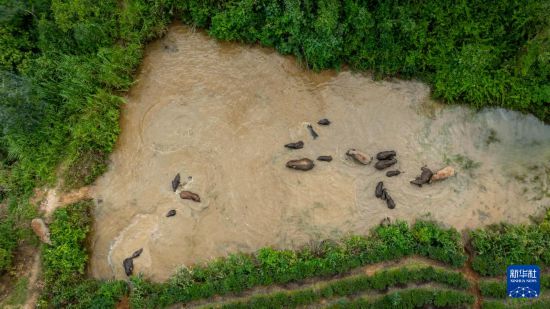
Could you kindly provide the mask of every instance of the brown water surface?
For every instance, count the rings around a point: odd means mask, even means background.
[[[121,261],[139,248],[144,248],[143,254],[134,262],[135,270],[154,280],[165,280],[180,266],[240,251],[253,251],[263,246],[294,248],[313,240],[339,237],[347,233],[365,234],[385,217],[409,220],[425,215],[461,229],[503,221],[516,223],[528,221],[528,216],[550,205],[550,128],[533,117],[499,109],[488,110],[477,113],[463,107],[443,106],[429,99],[429,88],[422,83],[409,81],[380,82],[350,71],[314,73],[303,70],[292,58],[280,56],[272,50],[216,41],[182,26],[172,26],[166,37],[149,45],[135,86],[128,95],[121,119],[122,131],[108,172],[97,181],[91,193],[97,201],[90,272],[97,278],[125,278]],[[405,173],[390,179],[372,166],[361,166],[345,157],[347,148],[357,148],[371,155],[383,150],[397,150],[398,165],[394,166]],[[425,164],[434,170],[450,163],[457,168],[458,176],[420,188],[408,184]],[[285,168],[286,161],[306,157],[314,159],[321,155],[333,155],[333,162],[315,162],[315,168],[307,173]],[[201,195],[201,204],[181,199],[171,190],[171,180],[178,171],[187,183],[184,188]],[[374,187],[382,180],[398,206],[390,211],[384,202],[374,197]],[[305,146],[302,150],[288,150],[282,145],[303,139]],[[311,122],[320,137],[314,141],[305,127]],[[333,122],[327,128],[316,125],[317,120],[327,117]],[[176,217],[164,217],[171,208],[177,210]]]

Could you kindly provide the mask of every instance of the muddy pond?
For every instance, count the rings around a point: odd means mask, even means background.
[[[291,57],[282,56],[270,49],[216,41],[187,27],[173,25],[165,37],[149,45],[135,85],[128,95],[121,117],[121,133],[108,170],[91,189],[96,204],[90,273],[97,278],[126,278],[121,261],[141,247],[144,251],[134,264],[134,272],[158,281],[167,279],[179,267],[240,251],[251,252],[261,247],[295,248],[314,240],[337,238],[349,233],[365,234],[385,217],[408,220],[426,216],[462,230],[503,221],[515,223],[524,222],[550,205],[550,128],[532,116],[496,109],[475,112],[465,107],[442,105],[430,99],[428,86],[416,81],[373,81],[371,77],[349,71],[316,73],[305,70]],[[371,155],[384,150],[396,150],[398,163],[393,167],[405,172],[390,179],[371,165],[362,167],[345,156],[348,148],[357,148]],[[420,188],[409,183],[425,164],[434,170],[452,164],[458,173],[455,177]],[[315,162],[315,167],[306,173],[285,168],[286,161],[306,157],[314,159],[321,155],[332,155],[333,162]],[[185,188],[202,196],[200,203],[182,199],[171,189],[171,181],[178,172],[186,183]],[[397,205],[392,211],[373,192],[378,181],[383,181]],[[290,150],[282,145],[301,140],[305,143],[304,149]],[[311,122],[319,136],[315,141],[305,126]],[[328,126],[316,125],[320,118],[328,118],[332,123]],[[166,217],[167,211],[176,209],[176,216]]]

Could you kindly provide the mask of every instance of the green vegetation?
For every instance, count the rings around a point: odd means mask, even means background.
[[[118,123],[120,106],[123,102],[120,94],[132,85],[133,74],[141,60],[143,48],[148,41],[161,35],[172,18],[170,1],[156,0],[135,0],[122,2],[113,0],[80,0],[67,2],[58,0],[37,0],[29,1],[5,0],[0,2],[0,200],[10,199],[9,211],[0,214],[0,229],[5,230],[5,239],[0,240],[0,274],[10,267],[15,243],[22,240],[21,235],[29,226],[28,220],[18,214],[35,186],[55,182],[56,167],[62,166],[64,183],[67,188],[77,187],[88,184],[105,171],[107,156],[112,150],[119,133]],[[18,229],[2,228],[13,225]]]
[[[165,306],[176,303],[183,303],[216,295],[241,292],[252,287],[295,282],[314,277],[326,277],[344,273],[357,267],[378,262],[397,259],[414,254],[419,254],[448,263],[455,267],[461,267],[466,260],[460,234],[454,229],[443,229],[433,222],[419,221],[410,228],[406,222],[400,222],[387,226],[380,226],[374,229],[369,236],[351,236],[338,243],[332,242],[323,242],[319,247],[307,248],[297,251],[264,248],[253,254],[236,254],[204,264],[195,265],[192,269],[181,269],[165,284],[155,284],[138,277],[132,278],[133,288],[130,299],[134,308],[148,308],[157,305]]]
[[[83,308],[112,308],[121,297],[127,294],[127,283],[119,281],[102,282],[86,278],[85,271],[88,259],[86,243],[91,224],[91,208],[93,204],[91,201],[83,201],[55,211],[50,228],[52,245],[43,247],[43,267],[45,286],[44,291],[38,305],[40,307],[68,308],[72,307]]]
[[[505,302],[497,301],[489,301],[483,302],[482,307],[484,309],[543,309],[550,308],[550,301],[546,300],[541,300],[519,299],[511,299]]]
[[[345,64],[356,70],[371,70],[377,77],[394,76],[405,78],[418,77],[432,85],[434,96],[450,102],[466,102],[475,107],[500,106],[531,112],[546,121],[550,121],[550,26],[548,16],[550,5],[549,1],[526,1],[520,2],[508,0],[489,3],[481,0],[452,3],[437,1],[424,1],[420,2],[400,1],[323,0],[319,1],[269,1],[241,0],[221,2],[220,1],[186,1],[181,7],[184,21],[206,29],[209,34],[219,39],[261,44],[274,48],[282,54],[295,54],[307,67],[317,70],[340,67]]]
[[[219,39],[261,44],[274,48],[282,54],[294,54],[308,67],[317,70],[340,67],[346,63],[354,70],[371,70],[376,77],[392,76],[421,79],[432,85],[434,96],[450,102],[466,102],[474,107],[499,106],[529,112],[546,121],[550,121],[550,47],[549,2],[532,0],[520,2],[509,0],[488,3],[480,0],[455,3],[435,1],[414,2],[398,1],[324,0],[320,1],[298,0],[279,1],[251,0],[211,1],[135,0],[127,1],[105,0],[77,0],[68,2],[57,0],[41,0],[27,1],[5,0],[0,3],[0,118],[0,202],[7,196],[28,197],[34,186],[55,181],[56,168],[61,166],[65,187],[70,188],[88,184],[105,171],[107,158],[119,134],[118,119],[122,100],[120,95],[131,87],[134,73],[141,60],[143,48],[147,42],[163,34],[168,23],[175,18],[207,30],[210,35]],[[9,266],[13,248],[3,243],[0,250],[0,272]],[[20,224],[6,213],[0,219]]]
[[[34,206],[24,199],[19,199],[13,198],[6,202],[6,208],[0,207],[0,274],[9,269],[12,263],[13,257],[12,253],[17,247],[19,241],[27,241],[32,243],[34,236],[29,228],[29,221],[35,216],[37,211]]]
[[[181,269],[168,281],[160,284],[150,282],[139,276],[132,277],[130,300],[133,308],[148,308],[186,302],[218,295],[241,292],[256,286],[295,282],[314,277],[328,277],[345,273],[359,266],[382,261],[391,260],[414,254],[419,254],[443,261],[457,267],[462,266],[466,259],[461,238],[455,229],[443,229],[433,222],[419,221],[410,227],[404,222],[378,227],[368,236],[350,236],[339,242],[323,242],[318,246],[306,248],[296,251],[264,248],[253,254],[235,254],[187,269]],[[44,246],[43,259],[45,290],[40,301],[40,307],[65,307],[88,308],[96,306],[112,307],[120,298],[128,292],[126,283],[121,281],[105,282],[87,279],[84,272],[88,259],[86,244],[91,224],[91,201],[84,201],[56,210],[50,227],[52,246]],[[461,275],[431,268],[416,270],[402,270],[387,272],[371,278],[358,278],[333,284],[321,290],[322,296],[342,295],[354,289],[368,289],[382,290],[390,286],[413,281],[417,282],[434,281],[465,289],[468,285]]]
[[[0,222],[0,235],[3,235],[0,238],[0,272],[8,269],[11,264],[12,260],[12,251],[16,248],[17,244],[17,238],[14,232],[14,227],[13,220],[1,218],[3,219]]]
[[[423,255],[455,267],[463,267],[466,258],[460,236],[456,230],[442,228],[433,222],[419,221],[411,226],[404,222],[374,228],[368,236],[349,236],[337,242],[325,241],[318,245],[295,251],[264,248],[253,254],[235,254],[186,269],[181,269],[165,283],[153,283],[138,275],[130,278],[130,285],[123,281],[112,281],[104,282],[86,278],[84,271],[88,260],[86,245],[91,223],[91,201],[84,201],[56,210],[50,227],[53,246],[43,248],[45,290],[39,302],[39,307],[106,308],[112,308],[123,297],[127,295],[133,308],[156,308],[208,298],[217,295],[234,295],[258,286],[299,282],[313,278],[324,279],[344,274],[357,267],[383,261],[393,260],[414,254]],[[391,269],[369,276],[361,275],[340,279],[298,290],[252,297],[245,301],[225,304],[226,307],[291,307],[319,302],[322,299],[334,299],[334,306],[385,308],[399,306],[414,308],[429,304],[439,307],[460,307],[472,303],[473,296],[465,292],[424,289],[403,290],[373,299],[354,299],[366,291],[386,292],[390,287],[402,288],[408,285],[432,282],[463,290],[471,287],[462,274],[431,267],[420,267],[412,268]],[[482,281],[479,288],[485,297],[502,297],[505,292],[503,282],[493,281]],[[524,258],[514,262],[523,263],[532,256],[533,247],[526,247]],[[534,227],[543,231],[548,224],[548,217]],[[550,276],[543,276],[543,288],[550,288]],[[511,304],[488,301],[486,306],[507,306]]]
[[[482,296],[486,297],[499,298],[506,298],[506,282],[504,281],[490,280],[484,280],[479,282],[479,286],[480,290]]]
[[[431,282],[439,283],[460,289],[465,289],[469,287],[469,282],[459,273],[442,270],[431,267],[415,268],[402,268],[379,272],[371,276],[362,275],[344,279],[329,283],[319,288],[311,288],[298,290],[287,292],[280,292],[267,295],[261,295],[253,296],[245,301],[224,304],[221,308],[292,308],[317,303],[322,299],[357,295],[357,294],[371,290],[375,290],[382,293],[391,287],[402,287],[408,284],[419,284]]]
[[[543,268],[550,266],[550,211],[546,214],[546,218],[539,224],[527,225],[511,225],[507,224],[493,225],[483,229],[478,229],[470,232],[471,242],[475,255],[472,264],[473,269],[480,274],[484,276],[491,276],[502,275],[506,273],[506,266],[513,264],[536,264]]]
[[[479,282],[480,291],[482,296],[492,298],[503,299],[507,297],[506,292],[506,280],[483,280]],[[542,275],[540,279],[541,283],[541,290],[550,290],[550,275]]]
[[[476,162],[464,155],[459,154],[455,154],[455,155],[448,156],[444,155],[443,161],[447,164],[453,164],[458,166],[465,171],[475,169],[481,166],[481,162]]]
[[[465,308],[474,303],[474,296],[461,292],[449,290],[415,289],[410,289],[389,294],[373,301],[363,298],[351,301],[343,300],[328,308],[370,308],[374,309],[387,308],[423,308],[430,305],[436,308]]]
[[[316,70],[340,68],[346,63],[354,70],[369,70],[378,78],[391,77],[418,78],[432,85],[434,96],[449,102],[464,102],[474,107],[499,106],[532,113],[546,122],[550,122],[550,2],[530,0],[520,2],[509,0],[490,2],[478,0],[453,3],[438,1],[412,2],[408,1],[304,0],[267,1],[263,0],[203,1],[143,0],[120,1],[112,0],[36,0],[30,1],[2,0],[0,6],[0,204],[0,274],[11,268],[14,250],[21,241],[31,239],[28,220],[36,215],[36,209],[27,202],[34,186],[54,183],[58,166],[67,189],[92,183],[106,168],[106,162],[120,131],[118,124],[122,94],[130,88],[146,42],[163,34],[168,23],[175,18],[204,29],[218,39],[260,44],[274,48],[282,54],[293,54],[307,67]],[[265,248],[252,255],[239,254],[180,271],[165,284],[150,283],[140,277],[132,277],[131,301],[135,306],[157,306],[241,291],[254,286],[293,282],[316,276],[324,277],[343,273],[361,265],[418,254],[458,267],[462,266],[466,259],[458,231],[443,229],[431,222],[418,221],[412,228],[403,222],[375,229],[369,237],[353,236],[336,243],[326,242],[317,247],[294,251]],[[53,246],[43,247],[46,289],[39,306],[100,308],[113,306],[129,290],[124,282],[101,282],[85,278],[84,271],[89,256],[85,246],[90,224],[90,202],[82,202],[57,211],[51,226]],[[509,263],[536,263],[546,268],[550,264],[549,229],[547,221],[531,226],[501,225],[471,232],[475,270],[483,275],[500,275]],[[452,292],[411,290],[391,294],[373,302],[363,300],[348,302],[349,306],[383,307],[392,304],[451,306],[470,303],[470,298]],[[475,162],[456,156],[465,169],[476,167]],[[489,142],[498,140],[490,135]]]
[[[66,177],[70,180],[68,185],[77,186],[89,183],[103,171],[105,158],[111,151],[119,133],[118,123],[120,106],[123,101],[117,94],[130,88],[133,79],[132,75],[141,60],[144,44],[162,33],[171,18],[168,12],[171,6],[164,1],[133,1],[122,7],[115,1],[107,0],[95,1],[85,0],[69,2],[43,0],[30,2],[6,1],[1,8],[11,13],[1,19],[3,38],[0,44],[10,46],[14,51],[0,60],[2,84],[1,91],[5,98],[0,105],[2,150],[11,161],[8,168],[9,178],[6,187],[24,192],[35,185],[36,181],[49,182],[53,180],[55,167],[63,161],[66,165]]]

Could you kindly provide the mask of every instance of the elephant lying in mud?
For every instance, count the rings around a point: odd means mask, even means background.
[[[302,141],[297,141],[299,142],[289,143],[284,145],[284,147],[291,149],[302,149],[304,146],[304,142]]]
[[[386,171],[386,176],[388,177],[392,177],[397,176],[401,174],[401,171],[397,170],[392,170],[387,172]]]
[[[295,160],[291,160],[286,163],[286,167],[293,169],[304,171],[306,171],[310,170],[315,166],[312,160],[311,160],[307,158],[301,158],[303,159]]]
[[[180,198],[183,199],[187,199],[191,200],[195,202],[201,202],[200,196],[198,194],[188,191],[181,191],[180,194]]]
[[[143,251],[143,248],[141,248],[137,250],[128,258],[124,259],[123,264],[124,269],[127,276],[131,276],[133,272],[134,265],[133,264],[133,259],[134,259],[140,256]]]
[[[171,183],[173,191],[174,191],[175,193],[178,188],[181,182],[181,178],[179,172],[174,178]]]
[[[373,159],[373,158],[358,150],[354,149],[349,149],[346,153],[346,155],[354,159],[355,161],[364,165],[367,165],[371,163]]]
[[[331,162],[333,160],[332,156],[328,155],[330,156],[320,156],[316,159],[319,161]]]
[[[434,173],[430,180],[430,182],[438,181],[446,179],[455,175],[455,170],[452,166],[448,166]]]

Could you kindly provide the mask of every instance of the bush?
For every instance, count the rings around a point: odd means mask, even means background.
[[[64,208],[57,209],[53,215],[53,222],[49,225],[52,245],[44,247],[42,252],[44,280],[46,285],[45,294],[50,296],[52,303],[56,306],[66,306],[76,301],[73,291],[75,286],[82,287],[86,285],[79,285],[84,278],[84,272],[88,257],[85,244],[86,238],[88,234],[91,221],[90,214],[92,203],[89,201],[76,203]],[[70,295],[74,297],[67,297]]]
[[[29,222],[34,216],[36,212],[34,205],[30,205],[26,198],[17,199],[13,198],[9,198],[4,205],[0,206],[0,274],[4,273],[12,267],[13,256],[19,242],[20,241],[31,241],[36,238],[30,229]]]
[[[121,102],[120,92],[128,90],[132,84],[134,72],[141,60],[144,43],[162,34],[172,17],[172,0],[136,0],[120,5],[117,1],[107,0],[93,1],[89,0],[71,1],[48,0],[20,1],[9,0],[0,3],[0,108],[0,201],[7,199],[8,192],[12,199],[27,199],[35,186],[46,184],[52,185],[56,179],[55,169],[61,164],[67,168],[63,174],[65,186],[69,188],[90,184],[106,170],[107,157],[112,150],[120,131],[118,124]],[[28,229],[28,221],[17,214],[8,213],[6,217],[16,225],[16,231],[6,233],[6,242],[20,241]],[[10,266],[13,247],[0,242],[0,273]],[[3,213],[0,225],[9,224],[4,222]]]
[[[314,248],[305,248],[297,251],[266,248],[261,249],[254,254],[233,254],[226,258],[220,258],[205,264],[199,264],[190,269],[182,269],[165,284],[154,284],[139,278],[139,290],[132,290],[131,299],[132,303],[153,303],[165,306],[179,302],[184,303],[198,299],[231,293],[237,293],[256,286],[295,282],[313,277],[326,277],[344,273],[356,267],[377,262],[396,259],[416,253],[427,256],[433,252],[438,252],[438,254],[432,254],[432,258],[448,261],[459,259],[452,265],[457,267],[462,266],[465,259],[461,239],[453,236],[457,231],[443,229],[432,222],[420,221],[411,229],[406,222],[399,221],[390,225],[376,227],[368,237],[352,236],[339,242],[323,242]],[[430,242],[418,242],[413,235],[413,231],[418,230],[426,226],[429,233],[419,232],[419,235],[429,235]],[[451,282],[459,278],[448,278]],[[144,299],[148,297],[156,300]]]
[[[0,218],[0,235],[2,235],[0,238],[0,274],[4,273],[11,266],[12,260],[13,251],[17,244],[17,235],[12,220]]]
[[[50,226],[52,245],[43,247],[43,268],[45,287],[38,307],[100,308],[112,308],[122,296],[127,295],[127,284],[122,281],[113,281],[103,282],[91,279],[86,279],[85,270],[88,259],[86,243],[91,224],[91,210],[93,203],[89,201],[82,201],[56,210],[53,215],[53,221]]]
[[[480,281],[479,284],[480,291],[482,296],[486,297],[501,298],[505,298],[507,297],[506,290],[506,282],[504,281],[492,281],[494,280],[488,281],[489,280],[485,281]]]
[[[0,11],[14,14],[0,18],[0,62],[2,85],[0,94],[7,99],[0,102],[0,143],[9,156],[16,159],[9,164],[14,171],[10,175],[15,187],[28,193],[35,185],[55,181],[54,169],[62,162],[69,166],[69,171],[64,174],[69,185],[76,186],[89,184],[105,170],[105,160],[112,150],[119,133],[118,121],[121,102],[120,91],[127,91],[133,82],[133,74],[141,60],[144,43],[162,34],[171,17],[172,1],[133,1],[122,6],[111,0],[92,1],[88,0],[70,2],[45,0],[18,4],[9,2],[0,4]]]
[[[421,78],[432,85],[434,96],[449,102],[465,102],[476,108],[487,106],[501,106],[532,113],[546,122],[550,121],[550,89],[548,85],[550,80],[550,24],[545,14],[549,8],[548,3],[532,0],[521,3],[509,0],[490,3],[479,0],[453,4],[442,2],[379,1],[366,3],[362,1],[350,0],[342,1],[326,0],[314,2],[306,1],[260,1],[239,0],[235,1],[192,1],[179,7],[184,21],[207,29],[209,34],[219,39],[263,44],[274,47],[283,54],[293,54],[309,67],[317,70],[340,67],[342,63],[349,63],[354,70],[372,70],[377,77],[393,76]]]
[[[392,293],[384,296],[377,300],[371,301],[361,298],[353,301],[343,300],[329,307],[330,308],[389,308],[422,308],[426,306],[432,306],[436,308],[463,308],[474,303],[474,298],[472,295],[462,292],[447,290],[421,289],[411,289]]]
[[[502,275],[506,273],[506,266],[513,264],[537,264],[542,267],[550,267],[550,228],[548,228],[549,214],[546,218],[541,224],[535,225],[515,225],[503,224],[490,226],[484,229],[478,229],[470,232],[471,242],[475,256],[474,255],[472,266],[475,271],[485,276],[489,276]]]
[[[419,254],[438,260],[442,261],[455,267],[459,267],[463,265],[467,259],[464,250],[461,239],[461,236],[456,229],[452,228],[448,229],[443,229],[433,222],[423,221],[419,221],[414,224],[412,231],[417,245],[416,250]]]
[[[349,278],[342,279],[328,283],[319,288],[316,287],[286,292],[279,292],[271,294],[254,296],[245,301],[224,304],[221,308],[287,308],[310,305],[318,302],[323,298],[328,298],[352,296],[372,290],[383,292],[392,287],[402,287],[408,284],[419,284],[431,282],[439,283],[461,289],[465,289],[469,287],[469,282],[459,273],[436,269],[432,267],[424,267],[415,269],[403,268],[379,272],[371,276],[361,275]]]
[[[507,291],[506,281],[492,280],[484,280],[479,282],[480,291],[482,296],[486,297],[499,298],[503,299],[507,297],[506,293]],[[550,275],[541,275],[540,280],[542,290],[543,289],[550,289]]]
[[[546,300],[541,300],[519,299],[511,299],[505,302],[497,301],[485,301],[481,304],[483,309],[509,309],[507,308],[514,309],[544,309],[550,307],[550,301]]]

